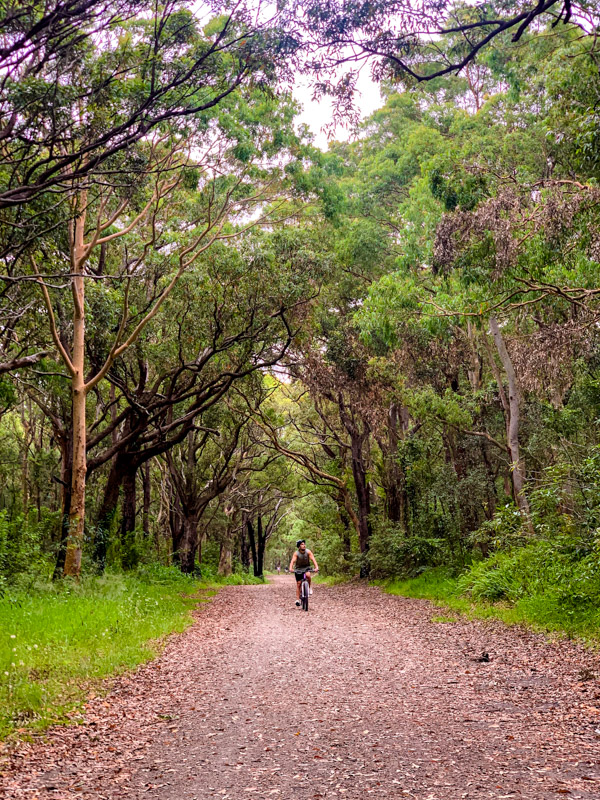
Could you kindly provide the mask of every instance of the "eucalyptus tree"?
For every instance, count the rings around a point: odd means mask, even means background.
[[[293,44],[282,28],[283,10],[255,14],[251,4],[213,4],[190,10],[179,0],[156,4],[141,0],[55,0],[43,4],[30,0],[5,3],[0,11],[0,145],[0,325],[0,368],[4,374],[36,364],[48,354],[47,342],[40,342],[34,319],[38,308],[29,265],[31,251],[45,249],[43,274],[53,273],[50,255],[64,247],[64,230],[87,212],[87,203],[105,202],[110,190],[121,199],[148,180],[153,169],[151,149],[159,141],[188,141],[200,153],[205,152],[197,137],[202,130],[210,141],[216,109],[226,104],[241,87],[272,87],[278,77],[288,75]],[[170,191],[164,179],[158,191]],[[107,210],[114,214],[115,204],[108,203]]]
[[[296,228],[261,233],[256,228],[241,235],[231,247],[231,240],[214,244],[183,277],[166,304],[166,313],[152,321],[136,345],[106,374],[114,394],[105,389],[96,399],[96,418],[90,429],[88,473],[95,473],[106,464],[110,464],[102,501],[96,516],[97,560],[102,563],[106,546],[104,540],[116,508],[122,485],[125,495],[135,486],[135,474],[142,465],[183,441],[206,412],[228,399],[234,385],[253,386],[250,376],[262,374],[282,360],[293,339],[303,329],[306,310],[324,278],[324,270],[317,255],[296,250],[296,259],[289,258],[291,244],[301,239]],[[123,532],[132,531],[135,525],[131,515],[123,515]]]
[[[286,61],[294,45],[280,27],[282,12],[257,13],[251,4],[212,3],[208,6],[190,7],[179,0],[154,3],[143,0],[54,0],[46,4],[29,0],[4,3],[0,15],[2,46],[0,50],[0,106],[2,153],[0,164],[0,209],[22,209],[16,217],[4,216],[39,234],[41,209],[50,215],[72,182],[103,173],[114,175],[114,159],[166,125],[185,136],[188,121],[214,108],[245,83],[269,83],[279,71],[287,71]]]
[[[245,417],[218,420],[215,414],[206,414],[194,427],[180,445],[167,451],[165,456],[173,489],[173,504],[171,512],[171,526],[173,558],[183,572],[192,573],[195,568],[195,560],[199,542],[198,524],[211,502],[222,495],[243,467],[246,453],[240,442],[240,435],[245,424]],[[218,423],[218,427],[211,429],[205,423],[212,424]]]
[[[248,436],[250,444],[248,455],[252,457],[245,472],[239,472],[228,493],[229,515],[240,524],[240,540],[245,543],[247,537],[254,576],[263,577],[266,548],[271,538],[290,512],[292,503],[300,493],[300,487],[295,473],[289,469],[289,463],[276,451],[264,447],[263,440],[254,421],[250,421]]]
[[[298,0],[297,25],[307,52],[308,68],[316,71],[321,78],[320,90],[332,93],[341,101],[348,101],[354,91],[359,70],[370,61],[376,79],[390,76],[413,83],[433,80],[459,72],[473,65],[479,55],[500,44],[517,43],[527,39],[527,33],[541,26],[580,28],[587,33],[594,24],[595,3],[585,1],[575,5],[569,0],[524,0],[514,3],[493,2],[475,5],[453,0],[422,0],[416,3],[408,0],[332,0],[326,4],[313,0]],[[349,69],[342,79],[333,77],[343,63]]]
[[[75,182],[70,197],[71,213],[61,237],[51,244],[42,239],[29,249],[28,260],[43,297],[52,339],[71,381],[73,404],[73,471],[71,501],[71,546],[67,547],[65,574],[79,573],[85,509],[86,450],[86,398],[107,376],[115,361],[135,342],[171,294],[180,278],[215,241],[232,239],[244,230],[276,219],[282,208],[274,200],[283,190],[281,165],[272,158],[287,142],[285,130],[292,116],[274,112],[266,123],[255,115],[265,112],[264,95],[256,89],[247,96],[231,95],[227,109],[212,119],[198,118],[189,128],[185,141],[168,131],[138,145],[137,158],[141,166],[131,177],[120,174],[111,181],[100,181],[93,186]],[[91,280],[96,282],[95,299],[104,293],[105,300],[121,309],[112,316],[113,331],[111,344],[91,354],[86,364],[86,319],[90,312],[85,286]],[[66,305],[55,280],[73,295],[66,343],[56,311]],[[277,131],[281,145],[272,144]],[[236,111],[241,119],[232,121]]]
[[[424,448],[437,428],[459,484],[470,489],[454,502],[462,530],[471,536],[481,521],[482,508],[488,517],[510,495],[521,512],[524,531],[533,532],[532,494],[536,496],[537,476],[559,457],[548,426],[535,417],[564,414],[581,365],[594,363],[597,310],[597,161],[593,154],[593,110],[598,94],[593,38],[564,30],[557,36],[531,36],[528,48],[518,53],[501,51],[493,65],[499,80],[494,93],[479,107],[450,108],[442,97],[426,92],[400,135],[409,136],[419,122],[425,128],[411,147],[396,151],[391,131],[397,109],[411,107],[411,98],[390,94],[387,106],[368,123],[363,162],[382,188],[381,216],[394,229],[399,252],[396,269],[374,283],[356,319],[364,340],[381,361],[379,369],[399,368],[398,390],[413,420],[421,425],[417,443]],[[576,100],[567,112],[565,87],[571,87]],[[504,493],[498,486],[498,476],[504,476]],[[413,154],[410,173],[404,166]]]

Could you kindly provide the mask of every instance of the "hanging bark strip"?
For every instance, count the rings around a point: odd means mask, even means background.
[[[512,361],[508,352],[496,317],[491,315],[489,324],[499,357],[507,377],[508,385],[508,413],[506,422],[507,434],[507,440],[511,461],[511,472],[515,501],[527,525],[529,532],[534,533],[531,522],[529,504],[525,492],[525,478],[523,465],[520,457],[519,442],[520,410],[520,394],[515,372]],[[500,386],[500,391],[504,390]]]

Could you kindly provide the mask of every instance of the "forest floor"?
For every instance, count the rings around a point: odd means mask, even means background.
[[[228,587],[196,612],[198,621],[183,634],[172,637],[159,658],[116,680],[107,694],[89,699],[83,723],[50,730],[44,740],[7,745],[0,757],[0,795],[15,800],[41,800],[69,798],[175,800],[266,798],[301,800],[328,798],[417,798],[421,800],[472,798],[598,798],[600,794],[600,657],[569,640],[549,642],[542,636],[494,621],[453,620],[424,601],[385,595],[377,588],[356,584],[316,587],[308,615],[294,607],[292,578],[281,576],[267,585]],[[490,662],[476,660],[486,651]]]

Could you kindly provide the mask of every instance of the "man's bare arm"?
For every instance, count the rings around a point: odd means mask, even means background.
[[[318,565],[312,551],[309,550],[308,553],[310,559],[313,563],[315,567],[315,570],[319,570]]]
[[[294,553],[294,554],[290,563],[289,570],[291,572],[293,571],[296,561],[297,557],[297,553]]]

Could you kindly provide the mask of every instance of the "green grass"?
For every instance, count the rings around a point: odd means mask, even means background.
[[[429,568],[416,577],[375,581],[387,593],[428,600],[452,613],[435,616],[432,622],[451,623],[460,615],[475,618],[496,618],[510,625],[523,625],[540,631],[587,640],[596,647],[600,644],[600,535],[591,540],[565,531],[555,530],[548,537],[524,538],[509,547],[495,552],[485,560],[476,560],[461,572],[447,567]],[[316,581],[330,585],[350,580],[351,576],[318,575]]]
[[[352,576],[344,575],[323,575],[319,573],[313,577],[313,581],[317,584],[332,586],[342,584],[352,580]]]
[[[448,623],[454,623],[458,622],[458,617],[454,616],[446,615],[433,615],[430,621],[433,623],[445,624]]]
[[[124,672],[156,656],[166,635],[184,630],[192,621],[191,610],[214,593],[219,585],[244,582],[247,577],[235,575],[223,580],[209,575],[200,582],[182,575],[173,569],[153,567],[136,575],[108,574],[100,578],[87,578],[79,584],[68,582],[38,585],[31,589],[11,589],[0,600],[0,740],[16,732],[22,735],[74,718],[92,689],[96,690],[104,678]]]
[[[544,579],[540,565],[532,552],[527,553],[525,547],[518,555],[521,564],[527,566],[520,570],[514,562],[514,554],[503,554],[494,560],[480,563],[456,578],[443,569],[431,569],[414,578],[378,583],[389,594],[428,600],[441,607],[471,618],[496,618],[510,625],[520,624],[536,630],[584,639],[595,645],[600,644],[600,608],[596,600],[595,592],[587,594],[581,592],[582,583],[576,569],[563,575],[563,581]],[[485,598],[485,592],[493,593],[505,578],[504,572],[510,575],[509,584],[496,602]],[[452,621],[447,617],[435,617],[435,622]]]

